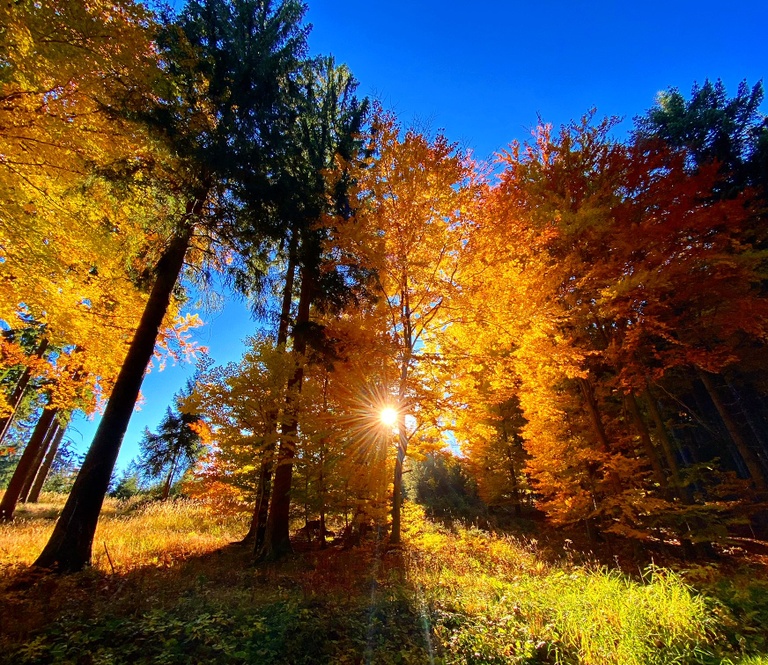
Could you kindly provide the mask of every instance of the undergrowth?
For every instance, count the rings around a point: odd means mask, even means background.
[[[419,508],[407,503],[403,548],[387,549],[384,543],[369,542],[358,548],[302,552],[276,564],[253,565],[249,549],[228,545],[244,531],[241,521],[216,517],[207,506],[188,501],[142,504],[108,503],[97,534],[93,569],[62,577],[33,573],[28,569],[51,530],[56,501],[20,512],[18,521],[0,528],[0,662],[19,664],[125,664],[254,663],[295,665],[375,663],[625,665],[685,664],[768,665],[763,621],[768,613],[766,581],[746,572],[721,574],[716,566],[692,568],[683,573],[653,567],[634,577],[603,567],[552,563],[537,550],[536,544],[457,525],[452,528],[429,522]]]

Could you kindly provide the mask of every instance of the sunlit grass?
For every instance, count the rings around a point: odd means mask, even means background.
[[[205,504],[187,500],[149,503],[106,503],[94,544],[94,569],[61,578],[26,578],[23,569],[40,553],[64,501],[46,494],[40,504],[20,508],[16,522],[0,526],[0,573],[8,584],[3,601],[12,611],[13,621],[0,622],[0,647],[7,646],[17,663],[68,663],[97,654],[96,662],[133,663],[186,663],[204,655],[209,663],[375,663],[619,665],[672,664],[768,665],[757,626],[765,603],[753,597],[760,584],[734,584],[713,566],[701,570],[711,588],[727,581],[729,592],[718,600],[696,593],[679,574],[655,567],[633,577],[604,568],[552,562],[531,542],[455,524],[450,528],[431,522],[417,506],[406,503],[403,547],[387,550],[382,542],[348,550],[336,548],[296,555],[278,564],[254,567],[248,549],[224,547],[242,535],[245,525],[238,519],[222,517]],[[22,587],[13,586],[17,570]]]
[[[216,517],[207,505],[188,500],[181,500],[140,504],[106,498],[93,544],[93,567],[103,572],[122,572],[148,565],[169,565],[174,561],[213,551],[242,536],[243,530],[242,520]],[[43,494],[39,503],[19,506],[13,523],[0,524],[0,566],[25,566],[31,564],[41,552],[53,529],[56,517],[63,506],[65,497],[54,494]]]
[[[412,505],[408,531],[411,582],[421,593],[435,620],[434,630],[448,656],[446,663],[520,663],[539,662],[582,663],[586,665],[639,665],[659,663],[706,662],[716,637],[716,619],[709,604],[672,572],[652,569],[639,581],[606,569],[547,564],[537,557],[533,545],[459,526],[452,531],[424,521]]]

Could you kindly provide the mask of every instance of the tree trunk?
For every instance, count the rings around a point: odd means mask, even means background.
[[[281,429],[281,438],[277,458],[264,543],[259,553],[259,558],[274,560],[292,551],[289,532],[290,494],[292,479],[293,461],[296,451],[296,438],[298,430],[298,405],[294,394],[301,392],[304,373],[303,364],[300,365],[288,384],[288,394],[286,400],[286,420]],[[301,286],[294,335],[293,351],[300,364],[307,349],[306,327],[310,320],[310,309],[313,293],[313,281],[308,268],[304,266],[301,270]]]
[[[40,418],[16,468],[0,504],[0,522],[12,521],[17,504],[27,476],[31,473],[50,426],[56,414],[57,409],[45,408]]]
[[[641,440],[643,448],[652,468],[654,478],[663,492],[668,491],[668,485],[666,477],[655,447],[652,441],[646,424],[641,415],[634,393],[630,393],[625,396],[625,403],[634,423]]]
[[[19,496],[19,501],[23,503],[27,503],[27,499],[36,476],[39,472],[49,448],[59,428],[59,425],[55,417],[54,417],[46,432],[45,437],[32,466],[27,473],[24,483]]]
[[[505,445],[505,450],[509,467],[509,472],[512,483],[512,488],[515,516],[522,517],[522,503],[519,486],[516,467],[512,445],[509,440],[506,424],[502,414],[502,439]]]
[[[92,544],[99,515],[121,444],[136,402],[146,369],[152,357],[159,330],[169,305],[173,291],[179,277],[192,234],[192,223],[188,218],[200,213],[205,196],[189,204],[184,227],[171,240],[156,268],[157,277],[122,366],[99,426],[52,536],[34,565],[64,572],[78,571],[90,563]]]
[[[173,457],[171,463],[170,469],[163,488],[162,501],[168,500],[171,491],[173,480],[173,476],[176,470],[177,461],[180,451],[177,451]]]
[[[0,442],[1,444],[10,429],[15,415],[18,408],[21,403],[31,375],[31,370],[27,366],[18,381],[11,396],[8,401],[12,412],[7,416],[0,419]],[[42,357],[48,345],[48,341],[43,338],[36,352],[37,357]]]
[[[584,398],[593,432],[603,452],[610,455],[611,449],[600,415],[597,403],[596,403],[590,382],[586,379],[580,378],[579,383],[582,394]],[[609,483],[613,492],[617,495],[621,493],[622,487],[620,480],[615,472],[609,470],[608,475]]]
[[[407,393],[408,375],[413,350],[412,339],[412,332],[410,328],[410,309],[408,299],[403,297],[405,315],[403,316],[404,326],[403,337],[405,346],[403,358],[401,362],[401,372],[398,393],[398,440],[393,482],[392,527],[389,542],[394,545],[399,545],[401,541],[401,520],[403,476],[404,464],[408,446],[408,439],[405,420],[405,398]]]
[[[398,421],[398,436],[397,455],[395,465],[393,489],[392,528],[390,536],[390,543],[394,545],[400,544],[401,540],[401,523],[403,468],[408,445],[407,434],[405,427],[405,414],[401,414]]]
[[[61,442],[65,433],[69,418],[66,418],[64,423],[61,423],[58,429],[48,452],[41,467],[36,476],[33,484],[27,498],[27,503],[38,503],[40,493],[50,471],[52,465],[57,453]]]
[[[268,517],[273,469],[275,462],[275,440],[268,442],[265,446],[259,474],[257,498],[248,532],[241,542],[243,544],[254,543],[254,553],[258,555],[264,547]],[[287,343],[290,321],[290,313],[292,301],[296,266],[296,235],[292,234],[289,249],[289,258],[282,298],[280,318],[276,342],[279,349]],[[270,433],[276,438],[278,425],[278,413],[274,411],[267,414],[267,421],[272,429]]]
[[[709,373],[697,368],[698,375],[708,393],[720,416],[748,471],[755,488],[761,492],[767,491],[766,480],[758,459],[741,434],[737,424],[721,399]]]
[[[677,488],[683,489],[679,468],[673,446],[655,400],[648,387],[645,389],[644,395],[647,406],[655,425],[658,437],[661,444],[668,467],[669,467],[673,482]]]

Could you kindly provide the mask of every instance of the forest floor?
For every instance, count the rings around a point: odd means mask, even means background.
[[[518,536],[429,520],[418,506],[406,504],[403,547],[392,549],[383,542],[369,542],[354,548],[304,549],[278,563],[253,565],[249,549],[232,544],[243,532],[243,519],[217,517],[205,506],[184,500],[142,505],[107,503],[94,544],[94,566],[82,573],[63,576],[43,574],[28,568],[46,541],[61,502],[54,501],[20,509],[15,523],[0,526],[0,663],[105,665],[219,663],[268,664],[551,663],[597,665],[683,664],[768,665],[768,557],[737,547],[721,550],[718,559],[689,565],[620,567],[597,563],[566,540],[548,539],[546,533]]]

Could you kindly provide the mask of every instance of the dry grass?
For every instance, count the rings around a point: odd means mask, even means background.
[[[758,587],[734,586],[726,606],[693,591],[679,575],[666,570],[650,569],[644,578],[634,578],[603,568],[546,562],[533,543],[457,525],[450,529],[427,521],[419,508],[406,503],[404,547],[390,551],[375,542],[350,550],[305,551],[276,564],[254,566],[248,548],[227,547],[246,527],[241,519],[217,516],[209,506],[193,501],[142,504],[107,501],[95,540],[93,568],[82,573],[60,577],[24,572],[44,545],[63,500],[48,494],[39,505],[22,507],[15,522],[0,528],[0,663],[179,663],[262,663],[296,665],[377,663],[619,665],[674,664],[768,665],[751,616],[766,605],[762,597],[746,596]]]
[[[109,557],[116,572],[126,572],[145,566],[169,566],[175,561],[202,555],[221,548],[242,535],[244,526],[241,518],[217,518],[206,505],[188,500],[148,503],[122,502],[107,497],[94,540],[92,565],[96,571],[112,572]],[[43,494],[38,504],[20,505],[13,523],[0,524],[0,571],[25,567],[32,563],[42,550],[53,529],[56,518],[64,503],[63,495]]]

